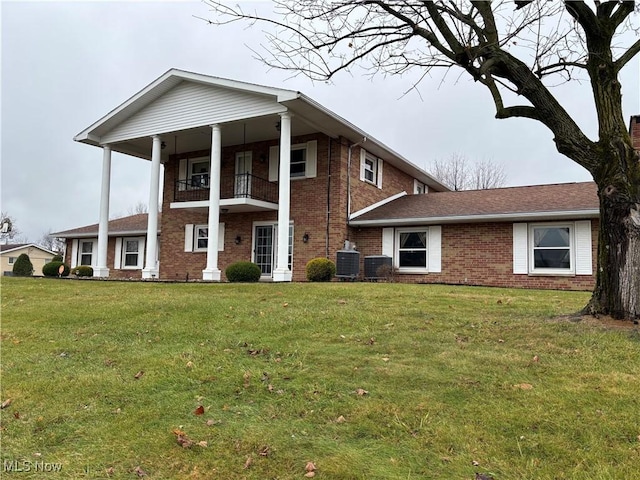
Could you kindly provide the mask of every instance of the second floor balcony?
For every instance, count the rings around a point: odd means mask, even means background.
[[[270,204],[277,207],[278,201],[278,184],[248,173],[220,177],[220,195],[221,205],[229,207],[236,205],[252,205],[263,206],[263,204]],[[190,178],[176,181],[174,187],[174,203],[191,203],[198,207],[208,205],[210,194],[210,176],[206,173],[192,175]],[[244,207],[243,212],[248,210]]]

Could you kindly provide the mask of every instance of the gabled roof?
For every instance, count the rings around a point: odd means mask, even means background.
[[[108,232],[109,236],[121,236],[146,235],[148,222],[148,214],[143,213],[111,220],[108,223]],[[73,229],[53,233],[50,235],[61,238],[79,238],[96,237],[98,234],[98,224],[96,224],[80,227]],[[160,225],[161,213],[158,213],[158,225]]]
[[[149,105],[183,82],[193,82],[203,85],[228,89],[270,98],[293,113],[315,129],[333,138],[343,137],[355,144],[366,138],[363,148],[413,176],[427,185],[433,190],[442,191],[448,188],[419,167],[373,137],[338,115],[298,91],[276,88],[206,75],[175,69],[171,69],[97,121],[76,135],[73,140],[96,146],[101,146],[101,138],[117,126]],[[117,143],[112,145],[113,149],[128,154],[148,158],[149,150],[148,155],[137,152],[124,144],[118,145]],[[164,134],[169,132],[158,131],[157,134]]]
[[[47,249],[36,244],[30,243],[22,244],[4,244],[0,245],[0,252],[3,253],[11,253],[9,252],[20,250],[24,248],[36,248],[44,252],[53,255],[57,253]]]
[[[484,221],[503,221],[596,218],[599,214],[599,203],[596,184],[592,182],[558,184],[516,187],[483,190],[448,192],[437,192],[420,195],[405,195],[381,206],[351,219],[350,226],[391,226],[454,223],[466,223]]]

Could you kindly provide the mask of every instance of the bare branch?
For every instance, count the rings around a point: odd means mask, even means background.
[[[614,67],[617,73],[630,61],[640,52],[640,40],[638,40],[628,48],[614,63]]]

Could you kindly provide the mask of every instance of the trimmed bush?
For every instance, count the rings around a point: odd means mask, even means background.
[[[12,271],[15,276],[31,276],[33,273],[33,265],[29,257],[26,253],[22,253],[24,254],[19,255],[14,263]]]
[[[73,273],[77,276],[80,277],[92,277],[93,275],[93,268],[90,266],[86,265],[82,265],[73,269]]]
[[[63,258],[62,255],[55,255],[52,259],[51,261],[54,262],[63,262]]]
[[[42,271],[45,276],[50,277],[55,277],[59,276],[59,270],[61,265],[64,265],[64,269],[62,275],[63,276],[68,276],[70,272],[70,267],[62,262],[53,261],[44,265]]]
[[[225,271],[228,282],[258,282],[261,276],[261,271],[259,266],[251,262],[242,261],[231,264]]]
[[[336,267],[334,262],[326,258],[315,258],[306,263],[306,276],[308,281],[313,282],[327,282],[332,280],[336,272]]]

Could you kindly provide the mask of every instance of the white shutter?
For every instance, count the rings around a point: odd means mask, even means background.
[[[365,181],[365,168],[366,150],[362,148],[360,148],[360,179],[361,181]]]
[[[382,190],[382,186],[383,166],[383,160],[378,158],[377,161],[377,187]]]
[[[525,223],[513,223],[513,274],[528,274],[528,225]]]
[[[138,259],[137,268],[142,269],[144,265],[143,265],[146,252],[145,250],[146,246],[146,237],[142,237],[138,240],[139,242]],[[156,248],[156,255],[155,264],[157,268],[158,260],[157,256],[158,254],[158,248]],[[156,245],[159,245],[159,242],[157,241]]]
[[[428,238],[429,236],[428,245],[428,272],[439,273],[442,271],[441,262],[441,234],[442,226],[432,226],[428,228]]]
[[[78,239],[74,239],[73,241],[72,239],[72,251],[71,262],[70,268],[75,268],[78,264]]]
[[[391,227],[387,228],[382,228],[382,255],[388,256],[392,258],[394,257],[394,228]]]
[[[224,251],[224,244],[225,228],[225,224],[223,223],[219,223],[218,234],[218,251]]]
[[[317,175],[317,141],[313,140],[306,143],[306,178],[315,178]]]
[[[179,160],[179,165],[178,180],[182,182],[179,183],[179,190],[181,191],[186,189],[187,173],[187,169],[188,159],[184,158]]]
[[[593,275],[592,262],[592,248],[591,225],[590,219],[585,221],[579,221],[575,222],[575,250],[576,266],[575,271],[576,275]]]
[[[122,246],[122,241],[123,241],[122,237],[117,237],[115,243],[114,267],[114,269],[121,269]]]
[[[192,252],[193,250],[193,245],[194,225],[192,224],[186,224],[185,227],[185,236],[184,251],[187,252]]]
[[[271,146],[269,149],[269,181],[273,182],[274,181],[278,181],[279,171],[279,146]]]

